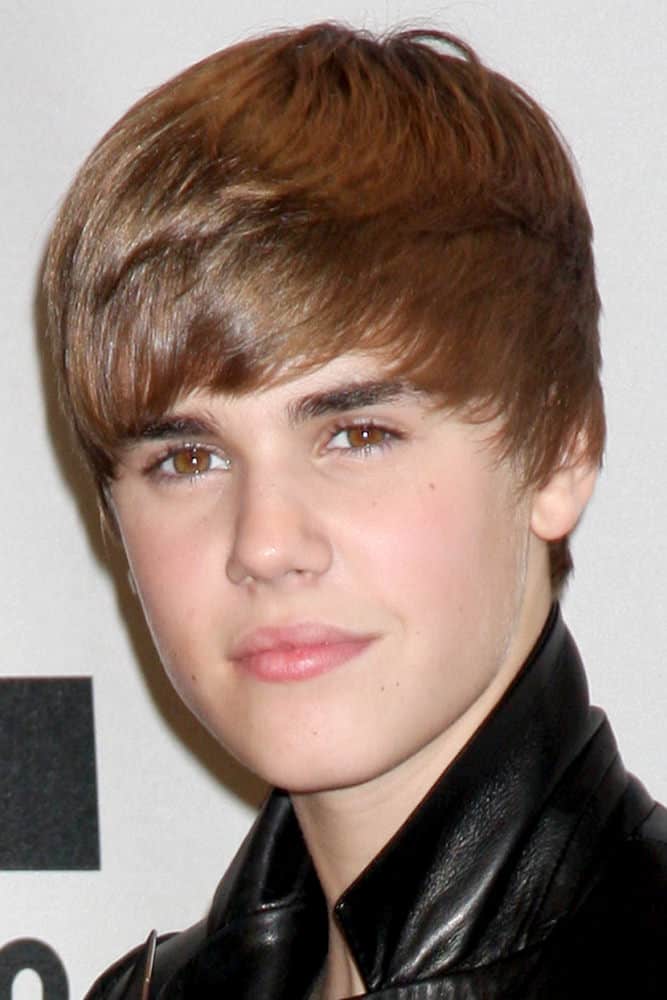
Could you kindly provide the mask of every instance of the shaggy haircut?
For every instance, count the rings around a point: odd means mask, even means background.
[[[402,377],[473,419],[501,418],[500,454],[516,458],[523,486],[540,486],[565,462],[601,459],[604,437],[598,332],[599,300],[595,283],[591,223],[569,153],[545,112],[515,84],[483,66],[474,52],[456,37],[436,31],[404,30],[378,37],[333,23],[269,34],[225,49],[190,68],[137,103],[104,137],[80,171],[63,205],[51,238],[45,270],[48,321],[64,406],[96,480],[103,509],[119,446],[165,414],[177,397],[194,389],[239,393],[269,386],[353,350],[375,353],[386,363],[388,377]],[[567,538],[550,545],[552,587],[557,592],[571,566]]]

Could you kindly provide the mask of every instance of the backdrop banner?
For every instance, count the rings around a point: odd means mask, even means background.
[[[576,575],[566,595],[564,613],[586,662],[594,700],[611,718],[625,762],[659,799],[667,800],[664,754],[667,545],[664,518],[667,495],[664,302],[667,267],[667,61],[667,5],[663,1],[491,0],[473,4],[419,4],[390,0],[266,0],[231,7],[216,0],[163,0],[159,3],[7,0],[0,1],[0,53],[4,83],[0,97],[3,143],[0,177],[3,380],[0,398],[3,473],[0,477],[3,666],[0,681],[0,1000],[81,998],[100,971],[150,933],[179,929],[201,918],[266,789],[226,755],[189,715],[164,677],[128,581],[123,553],[100,529],[96,502],[60,414],[43,339],[39,281],[47,235],[72,176],[97,140],[131,104],[185,66],[241,38],[284,25],[334,18],[376,30],[398,22],[440,27],[470,40],[484,60],[522,85],[548,109],[574,151],[595,225],[597,265],[604,312],[602,328],[609,430],[605,470],[574,545]]]

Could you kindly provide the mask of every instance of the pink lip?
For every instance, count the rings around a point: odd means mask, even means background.
[[[233,648],[229,658],[244,670],[263,681],[291,681],[308,679],[332,670],[358,655],[375,640],[376,635],[362,635],[315,623],[304,623],[293,626],[260,628],[252,632]]]

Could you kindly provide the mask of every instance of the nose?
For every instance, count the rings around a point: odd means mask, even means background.
[[[247,478],[239,490],[233,534],[226,569],[228,579],[235,584],[250,582],[274,583],[288,579],[320,576],[330,567],[332,555],[331,543],[318,510],[316,500],[294,484],[279,483],[275,480],[259,483]]]

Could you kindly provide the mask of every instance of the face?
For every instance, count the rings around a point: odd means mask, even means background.
[[[531,497],[518,496],[513,468],[493,454],[490,426],[472,426],[435,408],[429,399],[405,386],[383,380],[382,365],[371,359],[349,354],[313,372],[260,392],[237,396],[192,394],[121,451],[111,498],[143,607],[166,670],[187,705],[235,756],[266,780],[296,792],[348,787],[372,780],[421,757],[455,751],[474,730],[513,676],[539,631],[549,604],[545,549],[531,530]]]

